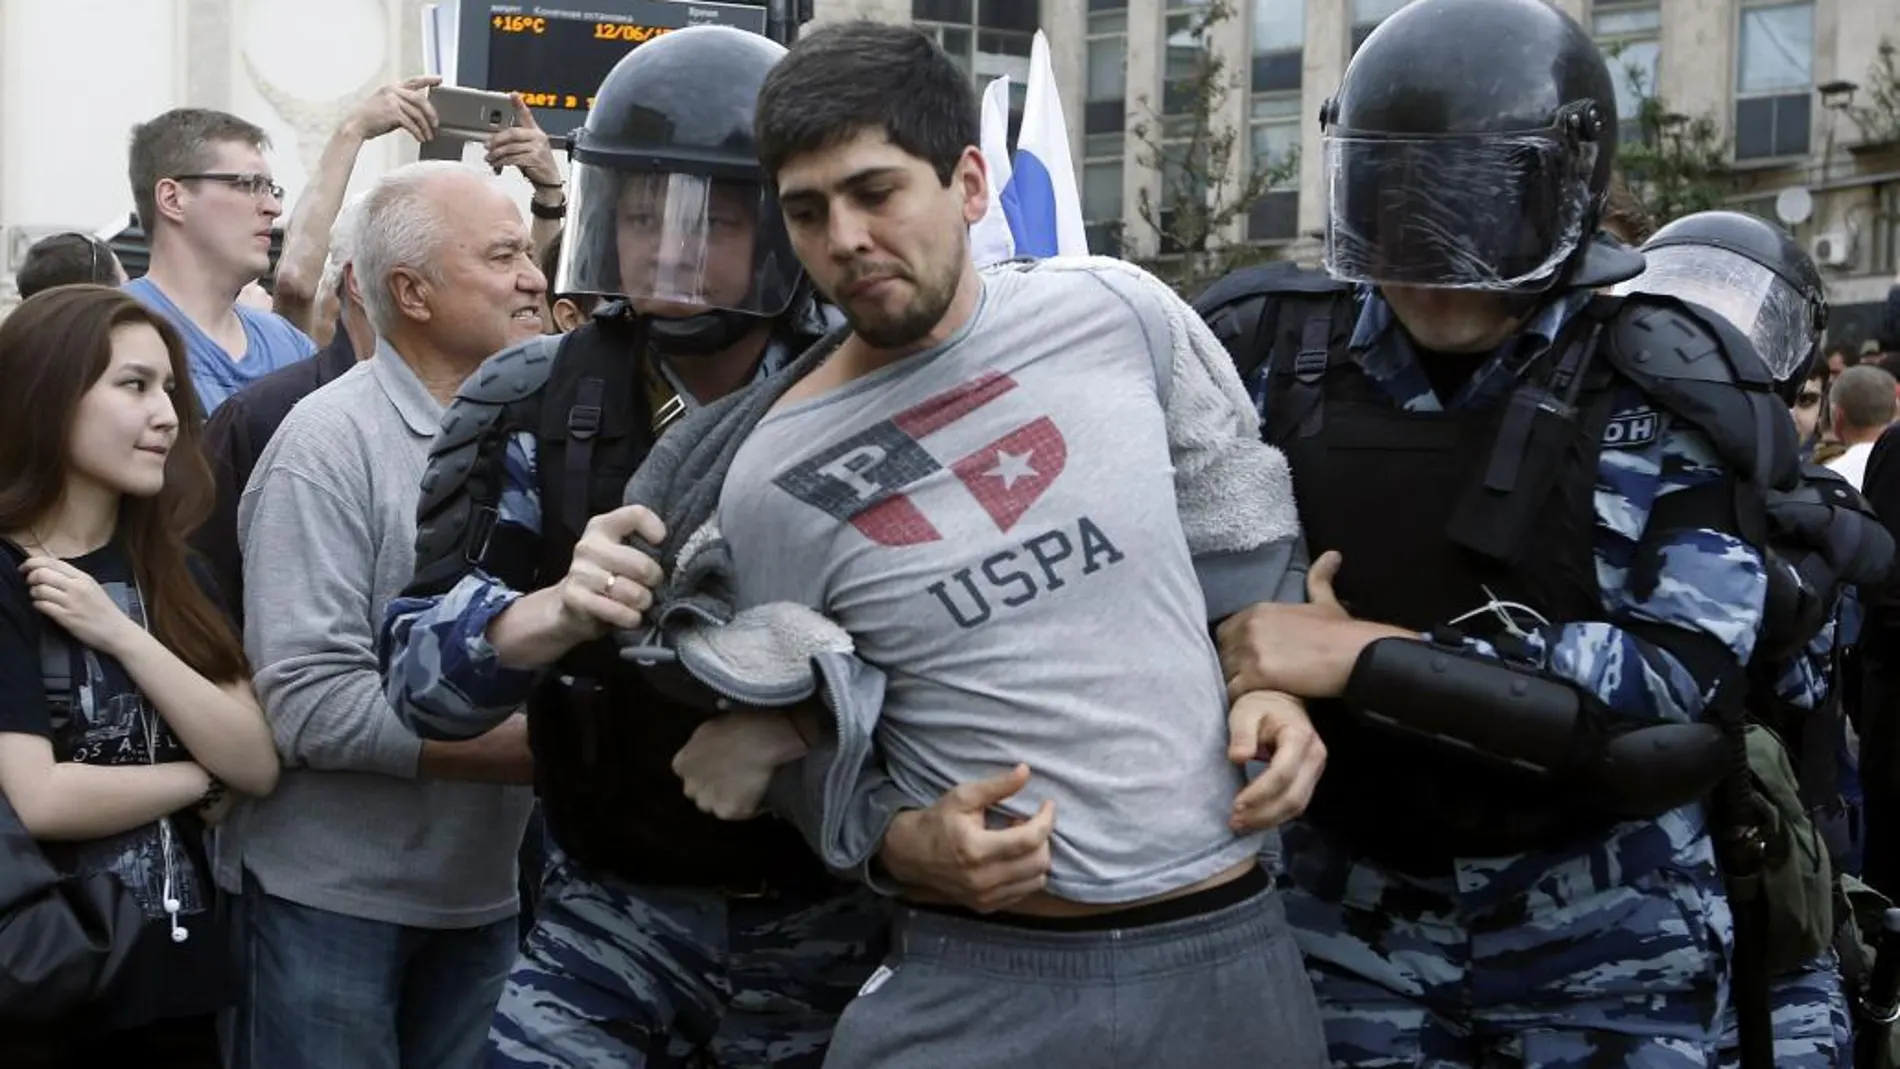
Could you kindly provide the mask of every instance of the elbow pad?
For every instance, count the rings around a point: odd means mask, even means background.
[[[1825,607],[1820,593],[1808,584],[1792,564],[1771,551],[1763,556],[1767,581],[1762,626],[1756,645],[1755,657],[1777,663],[1799,653],[1820,630],[1826,621]]]
[[[1458,649],[1417,640],[1394,638],[1374,641],[1360,654],[1342,697],[1349,706],[1381,726],[1428,739],[1491,763],[1573,784],[1580,801],[1613,816],[1651,818],[1705,796],[1730,768],[1728,741],[1719,727],[1706,723],[1658,723],[1620,730],[1611,724],[1608,711],[1569,684],[1519,671],[1505,664]]]
[[[1411,639],[1391,638],[1374,641],[1359,655],[1342,696],[1346,703],[1371,720],[1393,729],[1420,735],[1487,760],[1543,776],[1554,775],[1573,761],[1584,715],[1581,698],[1572,686],[1511,669],[1499,662],[1450,647]]]

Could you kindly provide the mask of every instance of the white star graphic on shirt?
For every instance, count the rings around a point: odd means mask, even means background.
[[[1033,451],[1022,454],[1014,454],[1004,451],[999,451],[996,466],[983,474],[999,478],[1003,481],[1005,490],[1013,490],[1014,483],[1020,479],[1036,477],[1039,473],[1028,463],[1033,455]]]

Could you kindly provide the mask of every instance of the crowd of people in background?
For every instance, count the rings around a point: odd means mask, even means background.
[[[522,706],[544,671],[658,600],[657,581],[616,586],[630,571],[602,570],[630,537],[677,548],[651,516],[608,511],[592,520],[556,567],[540,558],[543,503],[535,496],[538,435],[552,433],[572,450],[595,431],[578,432],[569,411],[550,411],[543,426],[510,425],[496,433],[497,457],[476,466],[499,497],[462,569],[433,576],[417,548],[431,462],[460,426],[470,382],[497,353],[541,352],[535,340],[596,327],[594,316],[615,302],[598,288],[562,289],[562,243],[577,239],[566,213],[571,182],[526,102],[515,96],[515,120],[480,147],[481,162],[421,162],[394,169],[353,199],[346,192],[362,146],[384,136],[430,141],[438,124],[428,93],[439,79],[418,76],[376,90],[355,107],[332,134],[307,187],[292,206],[274,177],[263,129],[236,115],[194,107],[166,111],[133,129],[129,149],[129,194],[150,244],[150,267],[132,279],[108,244],[87,233],[58,234],[33,245],[17,277],[23,302],[0,325],[0,506],[0,545],[11,567],[0,570],[0,808],[25,834],[0,837],[17,859],[35,851],[50,868],[45,885],[94,911],[91,950],[113,982],[96,990],[77,972],[48,973],[36,981],[46,993],[71,988],[86,1025],[75,1028],[72,1014],[0,1028],[0,1065],[26,1067],[137,1065],[166,1069],[358,1069],[464,1067],[494,1056],[500,1064],[559,1064],[536,1060],[537,1029],[573,1031],[575,1047],[618,1058],[647,1042],[617,1035],[614,1024],[643,981],[618,976],[615,1002],[576,981],[619,935],[613,924],[639,916],[670,955],[705,946],[693,904],[667,910],[606,877],[579,876],[591,863],[549,847],[535,793],[537,753]],[[986,283],[984,337],[999,336],[998,353],[1050,344],[1052,309],[1034,303],[1054,293],[1071,308],[1088,307],[1090,324],[1115,323],[1132,308],[1136,327],[1114,335],[1140,418],[1166,456],[1196,458],[1195,470],[1178,482],[1184,496],[1216,466],[1207,457],[1233,455],[1216,432],[1192,441],[1183,438],[1187,407],[1204,402],[1200,417],[1248,440],[1275,408],[1265,399],[1271,368],[1241,384],[1224,368],[1218,376],[1191,362],[1196,344],[1219,353],[1178,299],[1149,292],[1146,279],[1097,266],[1081,283],[1049,271]],[[787,78],[810,78],[809,85],[779,84],[776,123],[791,132],[764,146],[775,182],[805,184],[784,206],[792,227],[783,262],[796,272],[795,247],[825,294],[876,287],[880,281],[840,266],[829,198],[904,197],[902,181],[962,183],[981,194],[982,174],[954,134],[922,127],[929,136],[951,139],[928,158],[909,143],[862,146],[815,127],[822,103],[857,100],[818,72],[793,64]],[[1247,602],[1316,602],[1223,631],[1216,650],[1200,602],[1192,593],[1218,557],[1263,552],[1295,537],[1249,541],[1207,535],[1184,506],[1185,542],[1169,518],[1146,559],[1176,565],[1157,601],[1178,593],[1185,608],[1144,625],[1143,642],[1181,624],[1179,650],[1140,674],[1153,682],[1165,666],[1192,662],[1194,679],[1180,687],[1225,708],[1213,662],[1224,657],[1227,678],[1272,677],[1276,696],[1291,670],[1266,668],[1240,631],[1292,620],[1346,619],[1328,584],[1337,559],[1314,567],[1310,591],[1305,561],[1279,557],[1274,583]],[[1824,466],[1890,509],[1877,492],[1880,442],[1900,450],[1893,434],[1900,395],[1900,336],[1831,349],[1787,403],[1804,460]],[[1266,913],[1268,880],[1254,869],[1260,834],[1292,814],[1226,813],[1254,745],[1227,742],[1224,722],[1210,719],[1203,758],[1219,775],[1193,775],[1217,821],[1181,820],[1227,845],[1197,875],[1193,895],[1221,894],[1218,910],[1259,909],[1263,916],[1222,922],[1285,939],[1287,917]],[[866,979],[881,942],[863,934],[886,921],[863,893],[828,883],[796,924],[829,925],[825,977],[805,976],[793,954],[768,966],[797,974],[813,1005],[884,984],[887,973]],[[954,1019],[958,1035],[982,1033],[965,1007],[983,1002],[984,985],[944,981],[941,988],[904,988],[906,1030],[844,1030],[861,1065],[888,1064]],[[742,579],[759,584],[759,559],[775,580],[801,584],[833,567],[833,561],[779,554],[774,541],[817,512],[793,510],[788,521],[747,513],[731,500],[720,515]],[[1249,963],[1251,983],[1275,988],[1288,1055],[1301,1065],[1320,1064],[1327,1039],[1292,942],[1285,942],[1270,963]],[[812,322],[791,324],[792,312],[758,334],[733,388],[770,375],[844,322],[809,300]],[[837,415],[794,406],[808,425],[777,417],[774,452],[749,456],[756,493],[744,501],[765,501],[774,481],[765,469],[819,439],[838,438],[834,467],[862,440],[837,434]],[[1060,544],[1079,570],[1118,565],[1134,540],[1115,544],[1085,515]],[[1634,194],[1619,181],[1606,194],[1602,227],[1633,247],[1649,239],[1651,224]],[[980,942],[984,913],[946,910],[908,923],[915,939]],[[956,214],[919,211],[902,238],[936,254],[955,247]],[[937,425],[935,409],[962,405],[963,383],[945,380],[943,395],[909,397],[890,425]],[[1083,805],[1065,802],[1062,819],[1103,842],[1061,841],[1060,850],[1113,854],[1110,842],[1134,838],[1128,829],[1085,824]],[[998,572],[985,564],[999,606],[1014,609],[1035,599],[1039,589],[1031,572]],[[523,575],[496,578],[476,565],[491,546],[512,539],[534,555]],[[918,62],[896,71],[833,41],[840,55],[896,86],[940,56],[918,38]],[[1031,453],[984,452],[984,464],[1000,464],[1006,488],[1037,476],[1026,460],[1047,437],[1020,446]],[[980,830],[982,804],[1011,796],[1022,783],[992,781],[967,788],[968,822]],[[1027,1034],[1042,1026],[1031,1017],[1060,1013],[1053,1005],[1030,1012],[992,1000],[982,1011]],[[657,363],[641,369],[659,396],[688,395],[694,384]],[[537,900],[544,886],[559,890],[561,926],[533,928]],[[1008,551],[1039,560],[1047,591],[1062,587],[1051,544]],[[1044,932],[995,953],[1016,962],[1045,951]],[[922,514],[895,519],[883,538],[921,538]],[[1181,391],[1159,405],[1142,392],[1158,371]],[[1046,872],[1049,816],[1017,821],[1022,837],[1038,832]],[[1285,469],[1249,453],[1261,486],[1286,478]],[[576,575],[603,579],[586,611],[577,608]],[[1278,745],[1290,752],[1304,717],[1296,700]],[[1375,337],[1389,329],[1390,313],[1382,310],[1352,329]],[[1319,899],[1309,887],[1297,908],[1340,912],[1351,906]],[[722,902],[747,903],[773,895],[721,886]],[[1305,758],[1313,770],[1294,794],[1310,794],[1325,752],[1315,749]],[[1329,876],[1313,868],[1304,875],[1323,883],[1361,863],[1340,858]],[[1220,975],[1206,989],[1228,998],[1244,984]],[[1686,833],[1671,847],[1687,858],[1707,843]],[[1132,768],[1116,767],[1133,789],[1158,790]],[[777,917],[752,929],[764,942],[789,922]],[[598,495],[581,467],[577,509]],[[1068,983],[1059,953],[1036,964]],[[784,758],[807,753],[799,721]],[[992,518],[1013,505],[993,496],[980,498]],[[1179,992],[1167,1013],[1189,1014],[1188,996]],[[1190,775],[1185,764],[1156,773],[1169,781]],[[1237,1050],[1208,1039],[1207,1051],[1239,1058]],[[1253,710],[1262,723],[1282,724],[1275,709]],[[1084,468],[1079,446],[1056,462]],[[1045,928],[1072,934],[1082,927],[1053,919]],[[1177,492],[1171,477],[1147,488],[1157,494]],[[1627,698],[1601,679],[1607,705]],[[1242,870],[1235,889],[1220,890],[1219,878]],[[1347,965],[1314,966],[1338,982]],[[1054,870],[1061,878],[1076,861],[1062,853]],[[1172,781],[1166,791],[1179,802],[1192,792]],[[1473,639],[1477,659],[1503,655]],[[805,1042],[768,1033],[758,1045]],[[1309,869],[1325,853],[1307,839]],[[1137,734],[1140,725],[1117,722],[1107,730]],[[1143,1025],[1160,1037],[1172,1026],[1152,1020]],[[904,621],[879,619],[874,625],[901,632]],[[1697,878],[1719,885],[1711,861]],[[1100,618],[1127,611],[1104,600]],[[1186,940],[1179,961],[1201,960]],[[1337,698],[1346,680],[1339,683],[1313,701]],[[1224,929],[1207,937],[1211,945],[1235,935]],[[281,228],[283,253],[273,261],[273,242]],[[489,364],[500,380],[515,364]],[[615,471],[614,497],[631,471]],[[1351,1027],[1378,1031],[1363,1014]],[[653,412],[655,433],[672,417]],[[941,285],[955,290],[954,262]],[[47,937],[84,941],[76,931]],[[813,460],[810,487],[824,470]],[[517,207],[524,185],[530,211]],[[915,680],[892,682],[894,694]]]

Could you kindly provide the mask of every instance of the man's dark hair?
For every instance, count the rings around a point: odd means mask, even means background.
[[[600,302],[598,295],[566,293],[557,288],[556,281],[565,227],[550,239],[540,253],[538,265],[547,283],[545,298],[548,312],[551,316],[555,302],[564,297],[574,304],[582,313],[590,315]]]
[[[1648,241],[1655,231],[1654,221],[1641,199],[1619,169],[1613,169],[1600,224],[1623,239],[1630,246],[1640,246]]]
[[[881,130],[893,145],[929,163],[946,187],[964,150],[980,142],[980,112],[971,79],[928,36],[910,27],[859,20],[823,27],[800,39],[769,73],[760,91],[756,121],[758,152],[767,178],[772,181],[792,158],[838,145],[867,130]]]
[[[16,284],[22,300],[55,286],[89,283],[111,286],[119,282],[111,249],[95,237],[76,232],[52,235],[37,242],[29,248],[16,277]]]
[[[234,141],[263,151],[271,145],[264,129],[235,115],[211,109],[177,108],[133,127],[130,144],[128,174],[139,220],[148,237],[153,234],[156,219],[155,188],[158,181],[184,174],[199,173],[209,166],[217,145]]]

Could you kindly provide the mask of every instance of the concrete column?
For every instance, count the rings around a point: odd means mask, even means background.
[[[1209,132],[1217,137],[1224,129],[1234,131],[1233,149],[1222,182],[1229,198],[1245,179],[1251,166],[1251,138],[1249,124],[1249,105],[1251,49],[1251,14],[1249,5],[1242,0],[1235,0],[1233,15],[1224,23],[1214,27],[1209,44],[1212,53],[1223,65],[1224,95],[1215,114],[1209,116]],[[1243,212],[1217,240],[1231,242],[1245,241],[1247,219]]]
[[[1711,116],[1726,136],[1732,131],[1732,108],[1737,42],[1736,5],[1725,0],[1672,0],[1662,4],[1662,57],[1659,79],[1659,94],[1672,110],[1692,117]]]
[[[909,0],[818,0],[814,5],[814,24],[855,20],[860,18],[883,22],[908,24],[911,20],[911,6]]]
[[[1305,17],[1306,29],[1302,78],[1302,104],[1299,230],[1302,235],[1323,229],[1326,216],[1326,197],[1319,116],[1323,104],[1335,94],[1346,66],[1350,44],[1349,6],[1339,0],[1308,0]],[[1293,251],[1296,260],[1309,261],[1317,259],[1317,247],[1303,237]]]
[[[1135,125],[1145,125],[1158,138],[1164,46],[1163,0],[1128,0],[1127,15],[1126,128],[1123,177],[1124,223],[1124,253],[1135,259],[1151,256],[1156,247],[1156,237],[1140,217],[1137,207],[1143,189],[1152,202],[1158,203],[1161,187],[1159,171],[1143,165],[1149,149],[1131,132]]]
[[[1071,157],[1078,166],[1077,182],[1080,182],[1079,166],[1083,156],[1083,113],[1086,94],[1087,20],[1086,0],[1041,0],[1039,22],[1049,46],[1051,63],[1062,105],[1066,130],[1069,134]]]

